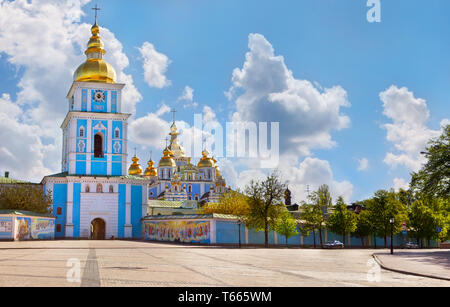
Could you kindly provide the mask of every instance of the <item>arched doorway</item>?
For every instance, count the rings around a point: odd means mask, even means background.
[[[104,220],[100,218],[95,218],[97,219],[92,220],[91,225],[91,236],[90,238],[94,240],[105,240],[106,224]]]

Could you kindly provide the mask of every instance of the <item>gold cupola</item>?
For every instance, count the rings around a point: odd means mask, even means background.
[[[147,162],[148,166],[143,174],[147,177],[156,177],[157,175],[157,170],[154,166],[154,161],[150,158],[151,159]]]
[[[74,74],[73,79],[75,81],[93,82],[116,83],[116,74],[114,68],[102,58],[106,52],[102,41],[99,35],[99,27],[97,24],[97,19],[91,28],[92,35],[87,45],[87,48],[85,52],[87,58],[85,62],[78,67]]]
[[[128,174],[131,175],[142,175],[142,169],[139,163],[138,164],[139,159],[135,154],[133,158],[132,159],[133,163],[130,166],[128,170]]]
[[[201,168],[215,167],[215,163],[214,160],[208,157],[209,153],[205,148],[202,152],[202,157],[198,163],[197,165],[200,169]]]
[[[176,167],[176,164],[174,159],[173,158],[173,153],[167,146],[163,152],[163,157],[160,159],[158,167]]]

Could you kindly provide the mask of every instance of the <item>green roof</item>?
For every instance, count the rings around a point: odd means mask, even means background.
[[[30,216],[49,217],[54,217],[53,215],[49,214],[32,212],[32,211],[17,210],[11,209],[0,209],[0,214],[6,214],[17,215]]]
[[[0,184],[31,184],[33,183],[29,182],[21,180],[10,178],[0,176]]]
[[[58,173],[46,176],[47,177],[65,177],[70,176],[89,177],[99,177],[118,178],[124,179],[143,180],[143,181],[149,179],[145,178],[133,175],[124,175],[126,176],[118,175],[97,175],[89,174],[91,175],[83,174],[75,174],[69,175],[68,172],[60,172],[62,173]]]
[[[148,201],[148,205],[149,207],[170,208],[181,208],[182,204],[182,202],[180,201],[176,201],[158,200],[150,200]]]
[[[143,218],[143,219],[148,220],[162,220],[181,219],[209,219],[213,218],[220,219],[226,219],[235,220],[239,219],[237,216],[225,214],[218,214],[215,213],[211,214],[196,214],[174,215],[150,215]]]

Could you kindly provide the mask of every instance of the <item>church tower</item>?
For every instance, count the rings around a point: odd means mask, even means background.
[[[113,67],[104,60],[105,50],[100,35],[100,30],[95,17],[95,22],[91,29],[91,35],[85,52],[86,60],[74,72],[72,85],[68,93],[68,112],[61,126],[63,134],[61,173],[45,176],[42,181],[45,191],[51,193],[53,198],[53,213],[56,217],[55,238],[81,238],[100,239],[121,238],[141,238],[141,218],[147,215],[148,206],[147,201],[149,179],[135,174],[127,174],[127,121],[131,114],[121,113],[122,90],[126,84],[116,83],[116,74]],[[137,157],[133,157],[133,161],[137,163]]]
[[[96,21],[91,30],[92,35],[88,43],[85,53],[87,58],[85,62],[78,67],[74,74],[73,83],[67,95],[68,103],[68,113],[61,127],[63,131],[62,171],[71,175],[126,175],[127,157],[127,120],[131,114],[121,113],[121,103],[123,84],[116,83],[116,74],[112,66],[103,59],[105,52],[102,40],[99,35],[99,27]]]

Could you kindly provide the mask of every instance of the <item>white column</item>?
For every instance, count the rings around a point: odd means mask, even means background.
[[[210,244],[215,244],[216,242],[216,220],[212,219],[208,221],[210,221]]]
[[[131,185],[127,183],[126,188],[126,194],[125,213],[125,217],[124,234],[125,238],[131,238],[132,236],[131,214]]]
[[[91,174],[91,160],[92,144],[91,139],[92,141],[92,119],[87,119],[86,138],[87,136],[86,149],[86,173],[87,175]]]
[[[111,175],[112,167],[112,132],[112,120],[109,119],[107,122],[108,127],[107,128],[107,171],[107,175]]]
[[[67,237],[73,237],[73,182],[68,182],[67,189],[67,197],[66,212],[66,216],[65,235]]]

